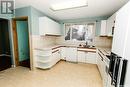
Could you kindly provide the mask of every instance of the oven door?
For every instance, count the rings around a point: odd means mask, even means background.
[[[117,82],[118,74],[120,65],[121,57],[120,57],[113,53],[111,53],[110,61],[109,68],[109,76],[110,74],[112,81],[111,79],[111,84],[116,86]]]
[[[114,70],[113,70],[112,83],[117,87],[118,81],[119,79],[118,78],[120,70],[121,58],[117,57],[115,60]]]
[[[117,58],[116,54],[112,53],[111,53],[109,66],[109,71],[108,72],[112,79],[113,75],[113,74],[115,62],[116,56]]]

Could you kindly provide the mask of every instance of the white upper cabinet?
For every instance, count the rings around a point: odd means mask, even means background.
[[[107,24],[107,20],[103,20],[102,19],[101,24],[100,36],[107,36],[107,30],[106,32],[107,28],[106,30],[107,26],[106,28]]]
[[[39,34],[42,35],[61,35],[61,28],[60,24],[47,17],[40,17],[39,20]]]
[[[110,17],[107,19],[107,36],[113,36],[114,32],[115,24],[116,17],[116,13],[114,14]]]

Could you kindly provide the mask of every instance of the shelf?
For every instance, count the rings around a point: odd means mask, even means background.
[[[51,65],[47,65],[41,64],[37,64],[38,65],[35,67],[39,68],[44,69],[48,69],[52,66]]]
[[[50,57],[52,55],[37,55],[35,56],[42,57]]]
[[[40,60],[35,61],[38,63],[38,62],[43,63],[47,63],[52,61],[50,60],[44,61]]]

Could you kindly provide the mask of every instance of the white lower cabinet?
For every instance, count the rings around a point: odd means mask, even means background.
[[[98,53],[98,59],[97,57],[98,63],[98,68],[100,72],[101,77],[103,78],[103,74],[102,65],[102,59]]]
[[[103,73],[102,77],[103,83],[103,87],[109,87],[107,86],[108,84],[108,73],[106,71],[106,65],[102,60],[102,75]]]
[[[41,49],[43,50],[39,49],[41,50],[38,49],[34,51],[35,65],[35,67],[45,69],[51,68],[53,66],[60,60],[60,50],[58,49],[53,50],[49,49],[45,50]]]
[[[51,59],[52,63],[51,61],[51,65],[53,65],[57,63],[60,59],[60,50],[56,50],[54,53],[52,52]]]
[[[96,53],[91,52],[79,51],[78,52],[78,62],[87,63],[96,64]]]
[[[76,47],[58,47],[58,48],[51,50],[53,49],[50,49],[46,50],[48,49],[42,50],[35,50],[34,55],[36,63],[35,61],[35,63],[36,67],[46,69],[46,68],[50,68],[57,63],[60,59],[65,60],[71,62],[76,62],[87,63],[96,64],[96,50],[93,51],[92,49],[80,49]]]
[[[104,63],[102,54],[98,51],[97,54],[97,63],[101,76],[103,81],[105,70],[105,63]]]
[[[61,47],[60,50],[60,55],[62,60],[66,60],[66,47]]]
[[[80,51],[78,51],[78,62],[85,63],[86,63],[86,52]]]
[[[96,64],[96,49],[95,52],[90,52],[93,50],[91,49],[79,49],[76,47],[61,47],[59,48],[54,49],[52,50],[50,49],[46,50],[48,49],[42,50],[37,50],[33,53],[35,53],[34,58],[35,56],[36,66],[36,67],[46,69],[46,68],[50,68],[57,63],[60,59],[65,60],[71,62],[76,62],[87,63]],[[85,50],[83,51],[77,51],[79,50]]]
[[[107,87],[115,87],[115,86],[111,84],[111,78],[109,74],[108,76],[108,82]]]
[[[97,54],[97,63],[99,71],[101,71],[101,66],[100,65],[102,64],[100,64],[102,60],[101,59],[98,53]]]
[[[96,64],[96,53],[91,52],[87,52],[86,55],[86,62],[89,63]]]
[[[108,72],[108,67],[105,61],[106,56],[104,55],[99,51],[97,51],[97,63],[99,71],[100,72],[103,83],[103,87],[112,87],[111,84],[111,83]]]
[[[77,48],[75,47],[66,47],[66,61],[75,62],[77,62]]]

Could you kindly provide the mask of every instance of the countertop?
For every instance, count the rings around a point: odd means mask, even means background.
[[[35,48],[35,50],[51,50],[62,47],[75,47],[81,49],[90,49],[94,50],[98,49],[104,53],[106,55],[110,55],[111,51],[111,48],[105,47],[99,47],[87,48],[74,45],[50,45],[40,48]]]
[[[110,55],[111,53],[111,48],[105,47],[97,47],[97,49],[101,51],[104,55]]]
[[[49,46],[45,46],[40,48],[34,48],[34,50],[48,50],[57,48],[62,47],[72,47],[84,49],[96,49],[96,47],[88,48],[83,47],[74,45],[47,45]]]

